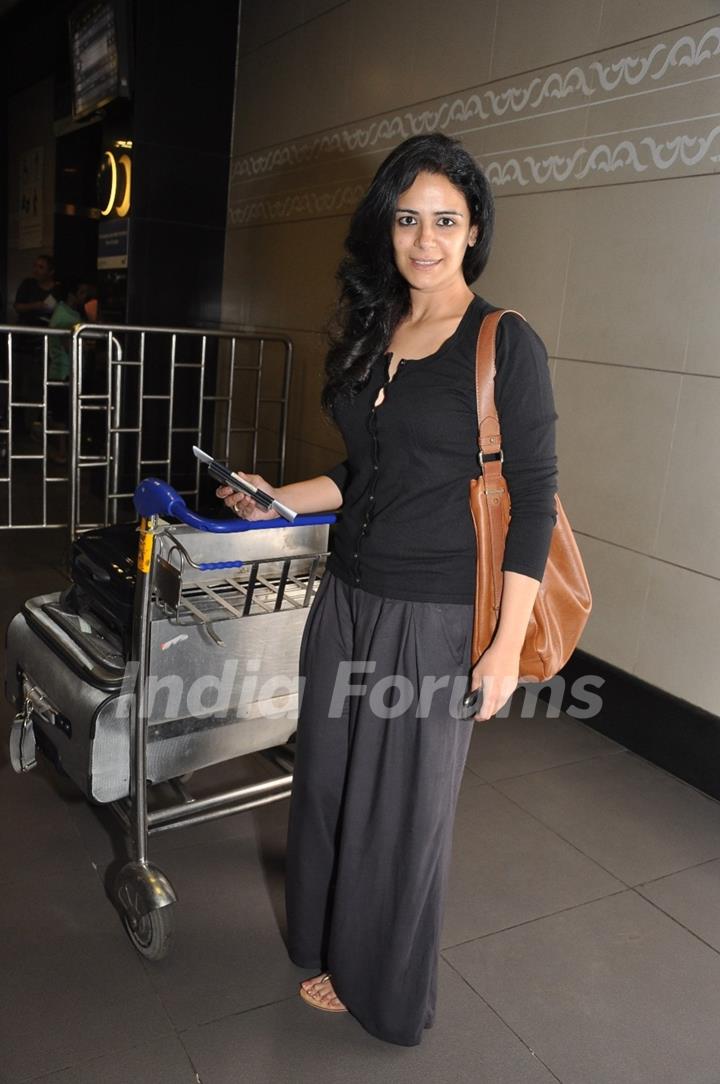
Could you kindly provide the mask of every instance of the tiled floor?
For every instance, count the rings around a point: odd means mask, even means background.
[[[151,857],[169,876],[179,895],[176,939],[170,956],[157,964],[136,955],[104,890],[106,870],[123,854],[122,838],[107,811],[91,806],[47,765],[21,778],[7,764],[6,724],[0,745],[0,889],[0,1084],[45,1081],[57,1084],[257,1084],[308,1081],[521,1084],[720,1084],[720,804],[568,717],[523,719],[518,711],[475,729],[458,811],[450,892],[443,932],[439,1006],[435,1024],[414,1049],[385,1044],[367,1034],[352,1016],[315,1013],[296,996],[297,983],[306,974],[291,964],[284,950],[283,871],[287,803],[151,839]],[[64,582],[51,544],[39,533],[0,535],[6,571],[1,574],[0,617],[4,625],[25,597],[52,589]],[[202,774],[239,780],[268,773],[265,762],[248,758]]]

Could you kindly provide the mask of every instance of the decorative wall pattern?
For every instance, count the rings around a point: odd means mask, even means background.
[[[496,193],[511,186],[524,189],[531,185],[549,187],[562,187],[574,182],[602,183],[602,175],[620,176],[624,181],[632,174],[641,175],[652,169],[664,172],[672,171],[674,175],[699,172],[716,172],[720,161],[720,124],[715,124],[705,136],[678,135],[662,140],[649,135],[633,139],[621,138],[616,144],[597,143],[593,146],[582,145],[572,151],[561,154],[556,153],[539,157],[530,154],[522,157],[513,156],[502,160],[496,158],[486,163],[481,161]]]
[[[230,208],[228,219],[230,226],[246,226],[278,221],[285,221],[300,218],[304,219],[351,212],[360,200],[365,188],[364,184],[359,183],[332,189],[307,191],[299,193],[291,193],[275,198],[246,200]]]
[[[463,136],[486,170],[498,195],[590,184],[619,183],[655,175],[670,176],[717,171],[720,152],[720,30],[719,20],[709,20],[692,28],[607,51],[596,56],[495,84],[287,143],[239,156],[232,165],[229,216],[230,227],[348,212],[367,182],[376,161],[390,148],[408,136],[438,130]],[[611,110],[615,102],[636,96],[640,115],[646,109],[649,121],[629,131],[591,138],[577,136],[577,123],[591,110]],[[657,124],[656,95],[661,92],[664,105],[693,85],[703,92],[706,83],[708,100],[715,99],[713,111],[674,120],[669,128]],[[494,152],[482,152],[483,135],[492,128]],[[519,121],[523,123],[522,154],[517,151]],[[329,184],[328,175],[341,169],[346,174]],[[553,139],[546,138],[547,125],[554,124]],[[497,149],[497,142],[508,144],[508,152]],[[559,139],[556,131],[568,127]]]

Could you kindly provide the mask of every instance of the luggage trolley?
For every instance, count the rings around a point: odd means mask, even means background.
[[[93,612],[80,610],[66,592],[29,599],[8,626],[6,692],[18,710],[11,726],[11,760],[18,773],[34,768],[38,746],[95,802],[109,805],[124,824],[133,855],[117,875],[113,896],[135,949],[151,960],[166,956],[173,934],[176,894],[166,875],[148,860],[148,837],[152,834],[224,816],[290,797],[294,753],[291,740],[297,725],[299,647],[307,614],[324,568],[332,515],[297,516],[292,525],[287,521],[209,520],[194,513],[170,484],[148,478],[139,484],[134,499],[140,519],[131,644],[128,652]],[[253,752],[261,752],[284,774],[195,800],[184,786],[193,771]],[[148,784],[170,782],[180,801],[148,810]]]

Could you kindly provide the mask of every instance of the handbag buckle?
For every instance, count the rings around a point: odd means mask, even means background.
[[[502,464],[504,460],[504,454],[502,448],[498,452],[488,453],[483,453],[482,449],[478,450],[477,457],[481,472],[483,474],[483,465],[485,461],[495,461],[499,460],[500,464]]]

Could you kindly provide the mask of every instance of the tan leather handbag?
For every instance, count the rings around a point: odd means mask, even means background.
[[[502,468],[501,432],[494,396],[496,330],[503,313],[510,312],[526,319],[513,309],[493,311],[484,318],[479,332],[476,357],[476,380],[480,476],[470,482],[470,502],[477,540],[476,594],[472,646],[473,665],[492,642],[499,617],[503,580],[502,564],[506,537],[511,515],[510,499]],[[577,544],[559,497],[555,493],[557,520],[553,530],[546,566],[529,622],[520,658],[519,681],[526,682],[549,680],[563,667],[575,648],[588,618],[592,603],[590,588]]]

